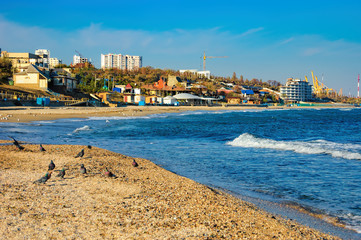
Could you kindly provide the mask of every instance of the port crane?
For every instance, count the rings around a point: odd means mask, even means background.
[[[337,93],[334,89],[330,88],[329,88],[322,82],[318,80],[317,76],[314,75],[313,71],[311,71],[312,78],[313,82],[314,94],[315,92],[316,96],[320,96],[322,94],[326,94],[328,96],[332,94],[335,95],[337,95]],[[307,77],[305,77],[306,79],[307,82]]]
[[[203,71],[207,70],[206,69],[206,59],[209,58],[226,58],[229,56],[206,56],[204,51],[203,60]]]

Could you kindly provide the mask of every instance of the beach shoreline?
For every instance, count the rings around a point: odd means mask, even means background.
[[[94,238],[167,239],[171,238],[176,239],[184,238],[191,239],[218,239],[222,238],[233,239],[338,239],[338,237],[328,235],[279,216],[267,212],[230,194],[206,186],[166,170],[145,159],[135,158],[94,147],[90,149],[80,145],[43,145],[47,152],[39,152],[39,145],[25,144],[25,151],[20,151],[13,145],[0,145],[0,181],[2,185],[0,196],[0,216],[4,224],[0,228],[3,237],[27,238],[65,238],[69,237],[86,238]],[[45,184],[33,184],[31,183],[45,173],[50,159],[54,160],[57,171],[63,167],[68,170],[65,179],[53,177]],[[78,170],[81,162],[88,168],[88,176],[82,176]],[[85,156],[81,159],[75,159],[74,155],[82,148],[85,148]],[[106,167],[118,178],[108,178],[103,175]],[[134,158],[139,163],[139,168],[132,167],[131,163]]]
[[[266,107],[244,106],[229,106],[225,107],[219,106],[137,106],[131,105],[133,106],[115,107],[117,108],[105,107],[0,107],[0,122],[22,122],[43,121],[61,119],[79,118],[100,117],[136,117],[150,115],[154,114],[171,113],[190,111],[231,111],[254,110],[273,110],[278,109],[282,110],[289,109],[300,109],[343,108],[354,108],[354,106],[334,105],[336,106],[311,106],[301,107],[293,106],[295,107],[277,106]]]

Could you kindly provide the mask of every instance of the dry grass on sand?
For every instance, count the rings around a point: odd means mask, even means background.
[[[82,146],[54,145],[43,145],[47,152],[40,152],[38,145],[24,145],[26,150],[20,151],[13,145],[0,146],[0,239],[219,239],[223,238],[230,239],[337,239],[330,236],[288,220],[267,213],[230,195],[218,191],[167,171],[147,160],[135,159],[140,165],[136,168],[131,165],[133,158],[94,147],[90,150]],[[55,170],[66,168],[65,179],[56,178],[56,171],[45,184],[32,184],[46,173],[51,159],[57,164]],[[103,175],[106,167],[115,174],[117,178],[108,178]],[[82,175],[78,169],[83,162],[88,171],[87,176]],[[73,157],[83,148],[85,148],[85,156],[81,159]]]

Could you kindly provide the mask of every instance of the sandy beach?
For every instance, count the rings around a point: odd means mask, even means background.
[[[179,176],[160,167],[145,159],[134,159],[139,163],[138,167],[132,167],[133,158],[94,147],[89,150],[86,146],[52,145],[43,145],[47,152],[40,152],[38,145],[24,144],[25,150],[20,151],[13,145],[0,145],[0,216],[2,224],[0,226],[0,239],[223,239],[339,239],[293,222],[268,213],[233,196],[197,183],[189,179]],[[52,176],[44,185],[32,183],[47,173],[50,160],[54,160],[56,166]],[[56,176],[61,168],[67,169],[64,180]],[[85,154],[82,159],[73,157],[84,147]],[[80,173],[79,167],[83,163],[89,172],[85,175]],[[116,177],[104,177],[105,168],[109,169]]]
[[[252,109],[256,110],[273,109],[283,109],[300,108],[298,107],[270,107],[240,106],[226,106],[228,107],[216,106],[209,107],[205,106],[179,106],[175,107],[171,106],[128,106],[124,107],[119,107],[115,108],[107,107],[33,107],[0,107],[0,122],[27,122],[34,121],[53,120],[63,118],[77,118],[100,117],[128,117],[143,116],[152,114],[169,113],[189,111],[198,111],[202,110],[211,111],[240,110]],[[352,106],[338,105],[340,106],[335,105],[334,107],[347,107],[351,108]],[[299,107],[302,108],[316,108],[314,107]]]

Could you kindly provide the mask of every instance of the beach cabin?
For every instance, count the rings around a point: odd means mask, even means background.
[[[165,98],[159,97],[157,97],[157,103],[159,104],[163,104],[164,102],[163,98],[164,99]]]
[[[145,96],[139,95],[135,95],[134,98],[134,103],[140,103],[138,102],[144,101],[145,103],[145,98],[146,100]]]
[[[201,105],[202,101],[202,99],[198,96],[186,93],[182,93],[180,94],[174,95],[173,97],[177,99],[178,102],[183,104],[184,105],[192,105],[190,106],[197,105]]]
[[[129,103],[134,103],[135,99],[134,100],[134,95],[131,93],[124,93],[124,102]]]
[[[177,99],[171,96],[166,96],[168,97],[163,98],[163,104],[170,105],[175,105],[173,104],[177,103]]]
[[[146,104],[153,104],[157,103],[157,96],[153,95],[154,96],[146,96],[146,101],[145,99]]]

